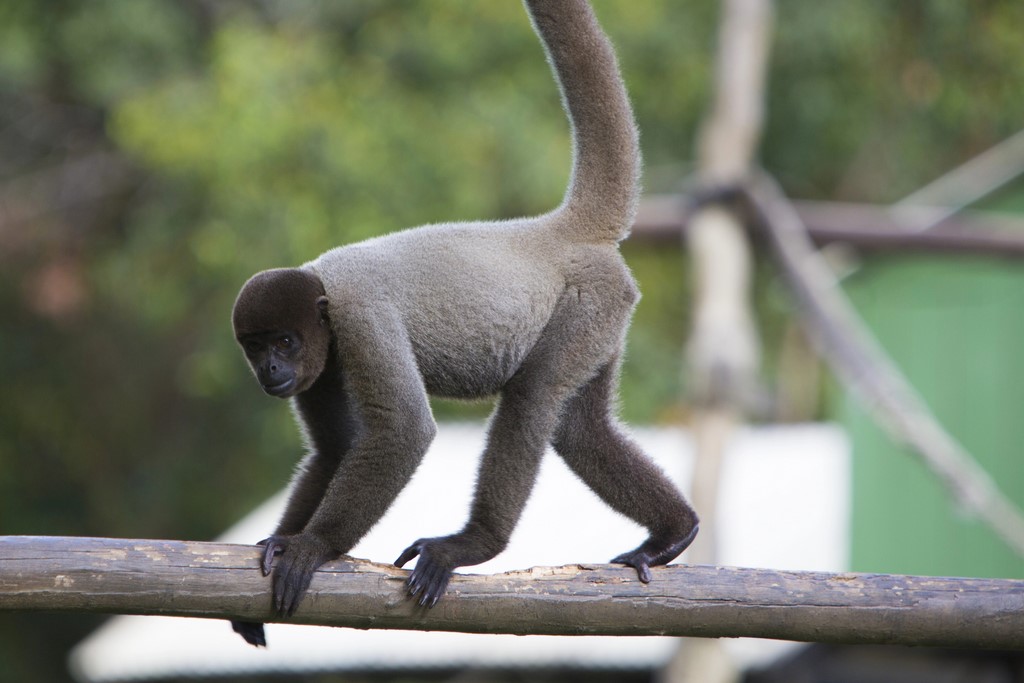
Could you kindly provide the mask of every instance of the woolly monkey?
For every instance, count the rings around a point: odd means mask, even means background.
[[[573,168],[564,201],[548,214],[516,220],[429,225],[333,249],[303,266],[259,272],[241,290],[233,310],[234,332],[261,386],[269,395],[292,399],[307,436],[309,451],[295,480],[287,508],[274,534],[263,542],[262,571],[272,575],[274,606],[281,615],[292,615],[318,566],[350,550],[383,515],[413,474],[436,432],[427,394],[470,399],[498,394],[468,522],[453,535],[417,540],[398,556],[397,567],[419,557],[407,583],[410,595],[430,607],[444,594],[454,568],[489,561],[505,547],[533,486],[542,456],[548,444],[608,505],[649,529],[647,541],[611,561],[635,567],[642,582],[650,581],[650,566],[667,564],[685,549],[697,532],[697,516],[677,489],[621,430],[612,412],[619,361],[638,290],[617,248],[632,224],[638,197],[639,164],[638,133],[613,51],[586,0],[526,0],[525,4],[557,78],[573,131]],[[265,645],[262,624],[236,622],[234,626],[250,644]]]

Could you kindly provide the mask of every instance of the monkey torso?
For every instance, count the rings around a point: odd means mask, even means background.
[[[455,398],[475,398],[496,394],[510,379],[544,333],[555,308],[572,287],[620,289],[594,294],[636,297],[637,290],[614,242],[577,243],[558,233],[559,221],[550,216],[499,222],[458,223],[423,226],[331,250],[305,266],[320,276],[330,301],[330,317],[335,334],[343,340],[353,307],[365,312],[368,306],[379,316],[398,316],[407,334],[428,393]]]

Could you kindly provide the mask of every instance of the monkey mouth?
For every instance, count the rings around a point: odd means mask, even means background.
[[[266,394],[277,397],[287,397],[296,384],[296,379],[293,377],[276,384],[263,384],[262,387]]]

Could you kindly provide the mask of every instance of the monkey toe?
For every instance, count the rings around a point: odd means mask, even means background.
[[[274,606],[277,612],[282,616],[289,617],[293,615],[312,580],[316,566],[301,566],[284,558],[279,564],[274,574],[273,592]]]
[[[681,537],[667,541],[656,541],[649,539],[639,547],[632,551],[622,554],[610,561],[613,563],[626,565],[637,569],[639,580],[644,583],[649,583],[652,577],[650,567],[665,565],[677,557],[691,544],[698,531],[698,527],[694,526],[690,531]]]
[[[452,569],[444,565],[428,561],[422,569],[419,562],[409,580],[408,587],[410,595],[415,598],[419,595],[418,604],[429,608],[434,606],[445,593],[452,574]]]
[[[400,568],[420,554],[420,541],[418,541],[411,545],[403,551],[394,563],[394,566]]]
[[[268,576],[271,574],[274,557],[283,553],[287,545],[287,537],[279,535],[275,535],[259,541],[256,546],[263,546],[263,552],[260,565],[263,576]]]
[[[247,643],[256,647],[267,647],[264,624],[257,622],[231,621],[231,625],[234,632],[238,633]]]
[[[407,548],[395,562],[396,567],[401,567],[410,560],[418,556],[419,558],[407,581],[407,589],[410,596],[417,599],[419,605],[430,608],[434,606],[445,593],[453,572],[454,565],[435,556],[430,549],[431,541],[421,539]]]
[[[639,580],[644,583],[649,583],[651,580],[650,564],[652,559],[649,554],[648,554],[639,549],[628,553],[624,553],[614,558],[611,562],[615,564],[623,564],[632,567],[637,570]]]

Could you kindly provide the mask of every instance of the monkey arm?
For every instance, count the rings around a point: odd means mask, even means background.
[[[327,454],[317,449],[310,452],[303,460],[295,477],[285,510],[274,532],[275,536],[299,533],[306,525],[319,504],[327,487],[337,468],[339,458],[335,453]]]
[[[275,531],[276,535],[299,533],[306,526],[320,502],[341,461],[349,451],[359,431],[358,421],[335,356],[331,354],[327,367],[311,388],[295,398],[295,409],[305,429],[310,450],[297,471],[285,511]]]
[[[269,573],[274,554],[280,554],[273,571],[274,606],[281,614],[292,615],[318,566],[350,550],[384,514],[413,475],[436,432],[427,396],[408,337],[398,316],[380,307],[361,306],[336,317],[344,322],[344,331],[338,331],[339,356],[345,358],[344,380],[353,405],[358,406],[359,429],[345,456],[339,459],[330,477],[316,482],[323,491],[322,498],[300,533],[276,534],[270,538],[264,555],[264,571]],[[300,416],[304,419],[330,404],[326,395],[321,403],[313,393]]]
[[[324,371],[311,388],[295,398],[295,409],[305,429],[310,451],[297,471],[286,508],[273,535],[259,543],[265,547],[261,565],[264,575],[270,574],[273,557],[282,550],[282,538],[301,532],[317,508],[342,459],[349,450],[358,432],[358,424],[344,385],[344,380],[332,353]],[[247,642],[258,647],[266,647],[264,624],[257,622],[231,621],[232,628]]]

